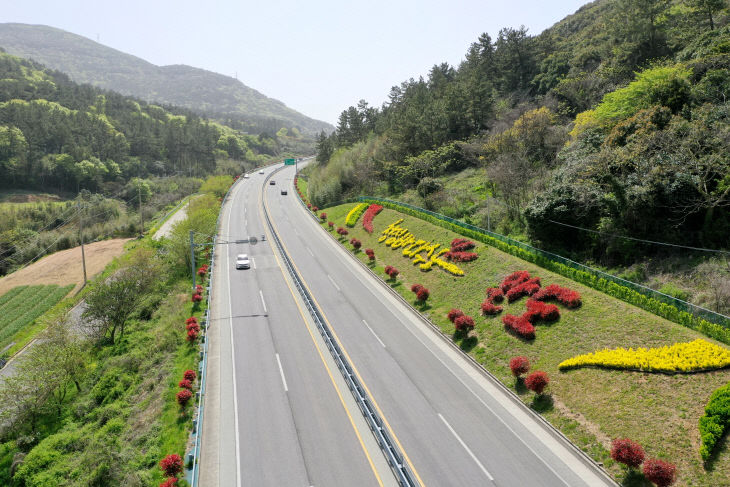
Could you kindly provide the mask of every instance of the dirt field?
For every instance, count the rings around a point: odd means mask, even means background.
[[[0,279],[0,295],[18,285],[47,284],[56,284],[60,285],[75,284],[73,293],[80,289],[83,282],[83,275],[80,246],[49,255],[23,269],[8,275]],[[111,239],[85,245],[85,252],[88,279],[102,271],[113,258],[122,254],[124,245],[129,239]]]

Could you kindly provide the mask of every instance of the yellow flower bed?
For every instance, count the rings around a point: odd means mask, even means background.
[[[568,359],[559,364],[559,369],[564,370],[586,366],[597,366],[609,368],[625,369],[658,372],[693,372],[725,368],[730,366],[730,351],[724,348],[701,339],[686,343],[677,343],[673,345],[649,349],[643,348],[631,349],[618,348],[614,350],[606,349]]]
[[[345,221],[346,225],[350,227],[354,227],[354,226],[360,217],[365,211],[369,205],[368,203],[361,203],[352,208],[346,217]]]
[[[430,270],[434,264],[452,274],[458,276],[464,276],[464,271],[452,263],[443,260],[439,257],[449,251],[449,247],[438,250],[441,244],[419,240],[411,233],[399,225],[405,220],[399,219],[384,230],[378,241],[394,249],[403,248],[402,253],[405,256],[412,259],[413,264],[419,264],[419,268],[424,271]]]

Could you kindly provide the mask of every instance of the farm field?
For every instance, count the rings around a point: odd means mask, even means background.
[[[10,344],[14,336],[66,296],[74,286],[70,285],[62,287],[55,285],[36,285],[34,286],[18,286],[0,296],[0,316],[4,317],[0,323],[0,351]]]
[[[478,242],[475,250],[478,260],[456,263],[466,273],[461,277],[454,276],[435,266],[425,273],[398,249],[394,250],[377,241],[388,225],[402,218],[400,226],[407,229],[418,239],[440,243],[446,247],[458,234],[386,208],[374,220],[374,231],[370,235],[362,228],[362,218],[351,228],[345,226],[345,218],[355,203],[326,208],[327,219],[347,229],[350,234],[340,240],[347,249],[354,250],[348,242],[353,237],[362,241],[362,248],[354,254],[463,349],[599,462],[604,462],[610,473],[625,485],[648,485],[641,475],[630,475],[608,455],[611,439],[629,437],[643,446],[648,457],[661,458],[678,466],[678,485],[713,486],[730,484],[730,454],[725,436],[706,465],[701,461],[698,422],[713,391],[730,382],[730,370],[675,375],[594,368],[582,368],[561,372],[557,365],[569,358],[607,348],[650,348],[689,342],[699,338],[719,344],[701,334]],[[541,278],[543,287],[553,284],[579,291],[583,305],[573,310],[558,304],[561,319],[553,323],[536,325],[535,339],[527,341],[505,331],[501,318],[507,314],[520,315],[525,312],[525,296],[511,303],[503,302],[504,311],[496,316],[486,317],[479,314],[486,288],[496,286],[508,275],[521,269]],[[508,361],[518,355],[528,356],[534,370],[543,370],[549,375],[548,395],[538,399],[511,375]],[[474,318],[476,326],[467,339],[454,334],[454,325],[445,317],[451,308],[458,308]],[[426,306],[417,303],[410,287],[417,282],[431,291]],[[383,272],[386,265],[395,266],[401,273],[394,282]],[[368,264],[365,248],[375,250],[375,264]]]

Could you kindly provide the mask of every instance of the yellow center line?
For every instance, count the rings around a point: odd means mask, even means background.
[[[384,423],[386,427],[402,453],[405,459],[420,485],[426,487],[413,464],[378,404],[346,350],[336,333],[333,326],[327,318],[324,312],[314,296],[295,263],[292,260],[291,263],[299,275],[302,283],[319,309],[325,321],[329,327],[335,340],[344,354],[352,368]],[[286,253],[288,253],[286,246],[283,242],[280,242]],[[263,204],[268,208],[268,204],[264,200]],[[272,226],[274,225],[272,220]]]
[[[291,287],[286,277],[283,266],[272,246],[272,251],[282,273],[285,282],[292,296],[315,347],[326,370],[342,406],[346,413],[357,438],[380,487],[384,487],[382,480],[358,430],[350,411],[346,404],[338,386],[321,350],[310,327],[305,314],[298,301],[295,292]],[[267,226],[264,226],[266,233],[271,237]],[[263,215],[261,215],[263,221]]]

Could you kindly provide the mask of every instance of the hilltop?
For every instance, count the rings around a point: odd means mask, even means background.
[[[243,127],[252,132],[276,132],[282,127],[294,128],[310,134],[334,129],[328,123],[312,119],[288,107],[282,102],[266,96],[234,78],[186,65],[158,66],[134,56],[100,44],[82,36],[49,26],[6,23],[0,25],[0,46],[11,54],[32,59],[49,67],[68,74],[72,80],[140,98],[146,101],[181,106],[202,114],[218,118],[232,118],[243,122]]]

